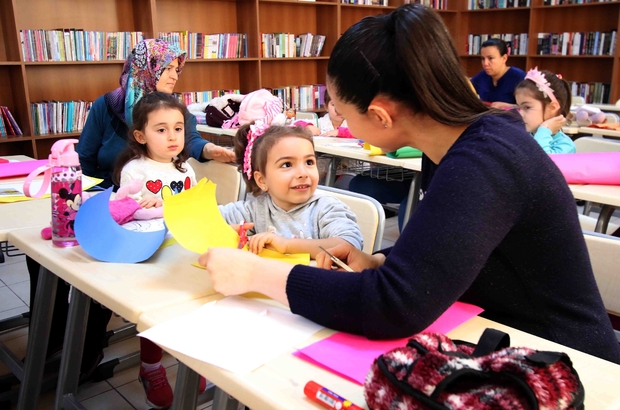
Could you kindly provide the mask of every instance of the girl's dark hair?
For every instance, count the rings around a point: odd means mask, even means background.
[[[356,107],[360,113],[365,113],[375,96],[382,95],[400,102],[415,113],[423,113],[439,123],[452,126],[470,124],[484,115],[501,111],[489,109],[472,91],[460,64],[448,30],[437,13],[419,4],[407,4],[399,7],[390,14],[365,18],[348,29],[337,42],[330,57],[327,70],[328,80],[335,90],[339,99]]]
[[[504,56],[508,53],[508,49],[505,41],[500,39],[494,38],[490,38],[492,39],[487,40],[482,43],[480,48],[491,47],[495,47],[499,50],[500,56]]]
[[[331,100],[331,98],[328,92],[327,87],[324,92],[324,104],[326,108]]]
[[[559,77],[550,71],[542,70],[541,72],[549,83],[560,106],[560,114],[567,117],[570,112],[571,98],[572,100],[571,88],[567,81]],[[543,103],[543,110],[549,104],[551,103],[551,99],[540,91],[535,83],[529,79],[525,79],[518,84],[515,89],[515,94],[520,90],[526,90],[537,100]]]
[[[122,170],[125,165],[132,160],[148,156],[146,144],[142,144],[137,141],[134,136],[134,131],[144,131],[148,121],[149,114],[159,109],[176,109],[182,113],[186,125],[190,114],[185,105],[170,94],[156,91],[145,95],[137,102],[133,108],[132,116],[133,124],[130,128],[127,137],[127,146],[120,154],[117,159],[112,177],[112,181],[115,185],[120,186],[120,179]],[[181,172],[187,172],[182,164],[188,160],[189,156],[186,143],[183,149],[173,161],[175,168]],[[185,128],[185,136],[189,130]]]
[[[311,133],[306,128],[297,126],[293,127],[273,125],[263,132],[265,133],[256,139],[252,147],[251,164],[252,173],[258,171],[265,175],[268,154],[272,147],[277,143],[279,139],[286,137],[295,137],[307,140],[311,142],[314,150],[314,145]],[[240,127],[234,138],[234,148],[239,171],[240,171],[248,189],[254,196],[258,196],[262,191],[253,177],[249,180],[243,171],[245,152],[248,142],[248,133],[253,122]]]

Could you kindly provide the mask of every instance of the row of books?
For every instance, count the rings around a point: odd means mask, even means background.
[[[9,107],[4,106],[0,106],[0,137],[15,136],[19,136],[23,135],[21,130],[8,108]]]
[[[575,32],[553,33],[538,33],[537,50],[537,54],[542,55],[613,55],[615,52],[617,33],[616,29],[608,32]]]
[[[341,0],[342,5],[343,4],[348,4],[367,5],[384,6],[388,6],[388,0]]]
[[[31,104],[31,113],[34,126],[34,134],[38,135],[58,133],[77,132],[82,130],[93,102],[80,101],[67,101],[63,102],[57,101],[47,101]]]
[[[262,58],[281,58],[304,57],[319,57],[325,42],[326,36],[322,35],[314,35],[310,33],[300,34],[297,38],[294,34],[286,33],[262,33],[261,38]]]
[[[404,0],[404,4],[421,4],[427,7],[434,8],[432,9],[447,10],[448,8],[448,0]]]
[[[212,59],[235,58],[248,58],[248,52],[247,33],[220,33],[212,34],[198,33],[186,31],[180,31],[178,32],[160,32],[159,37],[187,52],[187,57],[191,59]]]
[[[215,90],[203,91],[189,92],[175,93],[175,96],[183,103],[188,106],[194,103],[203,103],[211,101],[213,98],[220,97],[227,94],[240,94],[240,90],[236,89],[229,89],[227,90]]]
[[[528,33],[507,33],[505,34],[469,34],[468,36],[467,49],[466,50],[469,55],[479,55],[482,43],[492,38],[497,38],[505,40],[509,55],[527,55],[528,49]]]
[[[576,82],[569,82],[571,89],[571,94],[575,96],[580,96],[584,98],[586,103],[597,104],[608,104],[611,87],[611,84],[599,82],[582,83]]]
[[[468,10],[489,9],[507,8],[522,7],[531,7],[531,0],[468,0]]]
[[[544,0],[543,5],[556,5],[577,4],[602,3],[607,2],[615,2],[620,0]]]
[[[143,39],[143,32],[114,32],[92,31],[71,28],[69,29],[43,30],[20,30],[20,36],[23,58],[25,62],[63,61],[93,61],[116,60],[125,60],[137,43]]]
[[[282,100],[285,108],[294,108],[299,111],[311,111],[323,109],[326,85],[320,84],[314,84],[312,85],[293,86],[273,88],[272,87],[271,92]]]

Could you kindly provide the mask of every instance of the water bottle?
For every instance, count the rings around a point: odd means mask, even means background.
[[[82,173],[78,155],[73,146],[79,142],[75,139],[64,139],[58,141],[52,146],[48,164],[33,171],[27,178],[24,184],[24,193],[30,197],[38,198],[50,187],[51,194],[52,226],[52,244],[61,247],[68,247],[78,245],[74,230],[74,223],[76,215],[82,201]],[[38,193],[33,196],[30,192],[30,185],[33,179],[42,172],[44,172],[44,181]]]

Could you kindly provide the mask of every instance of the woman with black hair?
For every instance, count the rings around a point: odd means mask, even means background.
[[[483,70],[471,79],[473,85],[481,100],[488,103],[495,108],[503,108],[505,109],[516,108],[516,104],[514,93],[516,87],[525,77],[525,72],[517,67],[511,67],[507,65],[508,53],[508,49],[506,43],[500,39],[492,38],[482,43],[480,53]]]
[[[366,18],[349,28],[334,46],[327,68],[327,87],[338,112],[345,117],[353,135],[389,152],[405,146],[421,149],[427,155],[422,168],[424,196],[394,246],[371,255],[344,244],[327,250],[348,264],[356,272],[332,271],[332,261],[323,252],[316,257],[319,268],[298,265],[294,267],[235,249],[212,249],[198,259],[207,268],[216,290],[227,295],[258,291],[291,307],[291,311],[330,328],[366,336],[372,339],[407,337],[425,329],[458,299],[484,308],[484,317],[620,364],[620,351],[595,281],[571,193],[560,171],[524,128],[519,114],[489,108],[470,91],[448,31],[436,11],[414,4],[399,7],[390,14]]]

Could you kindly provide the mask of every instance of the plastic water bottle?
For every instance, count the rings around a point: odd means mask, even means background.
[[[82,201],[82,172],[78,155],[73,146],[79,141],[75,139],[65,139],[58,141],[52,146],[48,164],[38,168],[29,175],[24,184],[24,193],[28,196],[41,197],[49,185],[51,193],[52,227],[52,241],[54,245],[61,247],[68,247],[78,245],[74,230],[74,221]],[[40,190],[36,195],[30,195],[30,183],[40,172],[44,172],[44,181]]]

